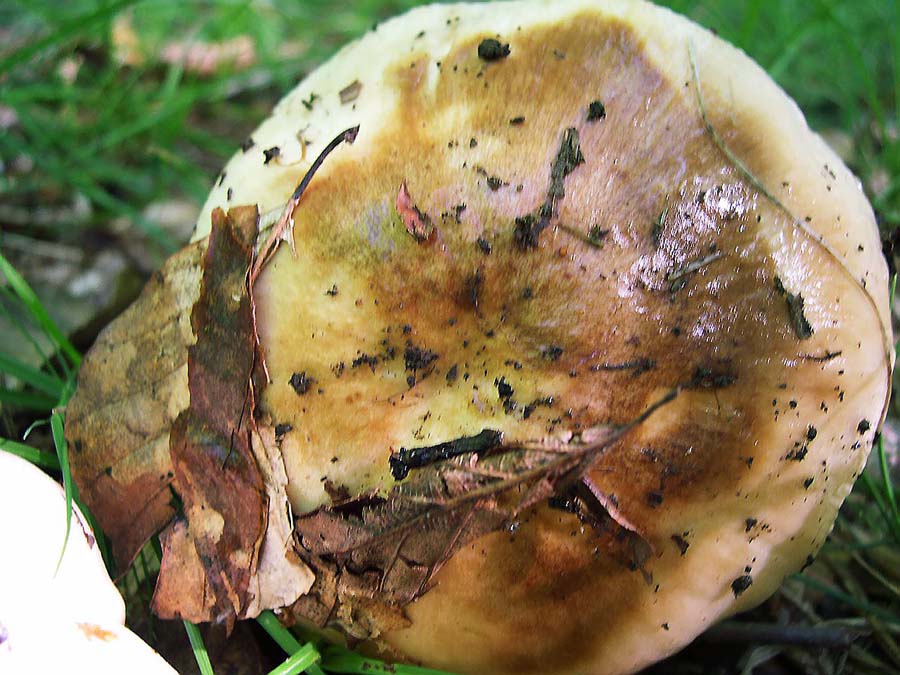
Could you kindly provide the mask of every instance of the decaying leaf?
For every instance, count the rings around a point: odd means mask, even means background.
[[[435,235],[435,229],[430,217],[416,206],[411,197],[404,181],[400,187],[397,196],[395,206],[408,232],[420,243],[428,241]]]
[[[255,280],[282,238],[290,235],[291,213],[326,155],[342,142],[353,143],[358,126],[341,133],[317,157],[292,196],[276,229],[255,254],[259,211],[252,205],[214,212],[211,238],[190,246],[172,258],[123,317],[104,332],[86,359],[68,413],[67,437],[74,450],[72,466],[82,494],[112,540],[116,561],[124,571],[149,538],[170,524],[162,535],[164,554],[153,606],[159,616],[227,622],[258,614],[261,610],[290,604],[312,584],[312,573],[295,554],[286,489],[288,480],[272,426],[256,416],[254,372],[266,368],[258,347],[252,290]]]
[[[115,322],[105,329],[85,358],[79,374],[78,387],[67,408],[66,434],[71,450],[71,468],[81,494],[112,543],[115,560],[120,570],[125,570],[147,540],[176,515],[176,501],[170,486],[174,474],[169,452],[169,431],[174,420],[188,405],[188,347],[194,340],[189,311],[199,296],[200,264],[206,242],[197,242],[170,258],[161,270],[153,276],[137,301]]]
[[[255,616],[264,609],[278,608],[291,604],[302,594],[309,590],[314,580],[313,572],[303,562],[295,551],[293,525],[286,489],[288,481],[280,449],[276,444],[274,427],[257,426],[252,438],[252,448],[265,485],[268,498],[267,526],[261,546],[256,576],[251,579],[250,587],[252,598],[245,612],[246,616]]]
[[[250,388],[256,350],[251,331],[251,308],[245,282],[251,261],[255,231],[256,209],[232,210],[227,218],[221,210],[213,214],[213,227],[204,259],[200,296],[191,313],[191,322],[198,340],[189,350],[190,406],[175,420],[169,441],[174,470],[174,486],[182,500],[187,527],[172,526],[165,532],[159,584],[153,608],[162,617],[185,618],[193,621],[230,619],[241,614],[249,604],[248,587],[256,563],[267,516],[262,478],[250,448],[253,394]],[[191,605],[184,602],[182,580],[189,579],[188,588],[204,590],[196,596],[203,604]],[[221,340],[227,340],[230,348],[222,351]],[[170,574],[170,569],[178,569],[178,576]]]
[[[295,555],[284,486],[287,481],[279,452],[274,447],[274,430],[254,420],[250,375],[256,358],[246,281],[256,233],[256,207],[242,207],[225,214],[219,210],[211,243],[195,243],[169,260],[126,314],[103,333],[81,369],[78,390],[68,408],[67,436],[73,450],[72,467],[82,495],[111,539],[118,568],[125,570],[145,542],[179,515],[163,534],[164,559],[153,607],[161,616],[179,616],[195,621],[252,616],[264,609],[290,603],[312,584],[311,572]],[[224,339],[233,348],[221,350]]]
[[[253,373],[257,359],[251,303],[247,282],[252,262],[258,217],[256,207],[237,207],[226,214],[218,209],[213,215],[213,226],[204,260],[200,295],[191,313],[191,323],[198,340],[189,350],[188,368],[191,405],[176,418],[169,441],[174,470],[174,487],[182,500],[186,527],[179,519],[165,531],[160,576],[152,608],[161,617],[230,623],[263,610],[258,574],[261,547],[265,540],[271,549],[266,556],[268,575],[289,583],[282,588],[268,589],[269,597],[295,597],[309,586],[309,575],[286,558],[284,523],[281,518],[266,539],[269,503],[265,480],[269,478],[273,497],[283,496],[276,508],[285,506],[283,477],[273,480],[273,466],[261,436],[254,447],[253,436],[260,434],[253,416],[255,408]],[[266,430],[271,446],[274,442],[274,431]],[[283,565],[287,575],[278,574]]]
[[[607,449],[678,395],[676,388],[624,425],[588,429],[565,442],[524,444],[518,443],[502,444],[499,433],[489,430],[461,440],[456,450],[443,443],[431,462],[417,461],[403,466],[411,477],[395,486],[384,498],[371,493],[299,516],[295,527],[302,540],[305,559],[318,575],[311,596],[300,600],[304,616],[340,622],[340,613],[360,600],[376,599],[400,609],[427,591],[436,572],[459,548],[481,536],[508,526],[514,532],[516,517],[549,499],[575,514],[609,544],[616,540],[622,545],[608,549],[623,554],[626,563],[639,570],[650,553],[650,547],[633,528],[616,524],[584,476]],[[408,462],[415,454],[407,450],[403,456],[392,457],[392,465]],[[360,627],[342,626],[359,634]]]

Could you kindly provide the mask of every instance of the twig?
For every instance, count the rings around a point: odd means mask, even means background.
[[[699,270],[722,257],[722,252],[716,250],[716,252],[691,262],[679,269],[669,273],[666,276],[666,281],[672,282],[686,276]]]
[[[607,448],[648,419],[658,410],[674,400],[680,394],[680,388],[674,388],[627,423],[611,430],[599,440],[579,446],[573,446],[569,452],[560,455],[560,457],[538,467],[524,471],[508,479],[496,482],[484,487],[471,490],[460,496],[445,502],[442,506],[452,508],[459,504],[502,492],[539,477],[544,474],[577,470],[580,465],[589,460],[600,451]],[[512,449],[518,448],[522,445],[514,443]]]
[[[713,627],[703,634],[701,639],[706,642],[723,643],[752,643],[782,645],[809,646],[832,648],[847,648],[856,639],[869,633],[870,631],[837,626],[812,626],[797,624],[784,625],[771,623],[763,623],[727,621]]]
[[[293,254],[295,254],[292,231],[293,223],[293,212],[313,177],[328,155],[344,142],[351,144],[355,141],[360,128],[358,125],[344,131],[333,139],[319,154],[306,173],[285,206],[281,216],[269,237],[262,246],[256,259],[251,269],[249,283],[252,288],[260,272],[276,249],[279,241],[285,238],[285,230],[291,231],[287,238]]]
[[[283,209],[281,216],[274,226],[271,233],[252,261],[247,276],[246,285],[250,302],[253,335],[256,346],[260,346],[254,291],[255,282],[262,270],[277,248],[279,242],[287,237],[293,256],[296,257],[293,235],[293,213],[313,177],[328,155],[344,142],[351,144],[355,141],[360,127],[358,125],[344,131],[333,139],[320,153],[307,171]],[[264,354],[260,348],[259,353],[259,362],[267,382],[271,381]]]

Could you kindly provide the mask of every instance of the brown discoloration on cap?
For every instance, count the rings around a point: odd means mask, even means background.
[[[450,396],[441,381],[417,384],[414,402],[398,400],[404,393],[401,363],[386,364],[377,378],[361,371],[330,385],[316,403],[297,402],[273,386],[266,399],[276,417],[310,430],[310,449],[323,443],[322,429],[333,428],[343,448],[357,446],[375,460],[375,474],[349,483],[360,491],[368,479],[383,482],[390,446],[413,430],[402,421],[420,400],[444,399],[448,407],[470,410],[474,384],[487,384],[508,371],[508,359],[524,365],[513,377],[525,397],[552,394],[560,403],[525,420],[504,420],[507,432],[520,439],[540,437],[565,410],[572,411],[557,426],[570,429],[633,418],[658,389],[689,384],[698,369],[726,365],[741,381],[741,390],[774,388],[777,375],[750,366],[762,351],[775,360],[795,355],[797,348],[779,298],[758,281],[773,274],[773,263],[752,232],[755,216],[772,210],[730,167],[701,126],[691,103],[642,58],[640,46],[625,25],[575,18],[550,30],[523,31],[517,38],[516,56],[481,78],[461,72],[473,62],[476,40],[455,45],[443,63],[463,66],[440,77],[433,95],[425,95],[402,67],[393,75],[401,93],[397,123],[371,132],[371,154],[362,162],[334,163],[295,215],[303,262],[295,266],[282,257],[259,287],[264,342],[300,339],[322,357],[321,369],[392,338],[402,348],[397,327],[413,323],[418,338],[451,362],[469,363],[470,380]],[[640,444],[616,449],[607,464],[630,467],[627,477],[605,467],[594,477],[627,506],[630,519],[653,520],[644,495],[658,490],[672,510],[696,498],[696,485],[713,485],[723,493],[743,478],[742,459],[723,460],[719,447],[745,445],[746,428],[765,424],[756,409],[724,390],[687,393],[683,421],[647,435],[658,461],[646,461]],[[479,137],[493,169],[528,186],[513,198],[479,189],[476,180],[444,142],[445,128],[416,125],[415,119],[440,118],[462,102],[467,101],[465,133]],[[525,253],[513,242],[515,217],[540,209],[551,181],[550,171],[564,131],[577,124],[584,161],[565,178],[566,190],[536,251]],[[397,185],[413,184],[421,212],[442,213],[462,200],[468,205],[461,225],[442,228],[438,250],[423,249],[403,233],[389,200]],[[336,269],[358,289],[326,314],[308,302],[283,312],[283,288],[299,295],[322,273]],[[547,107],[544,101],[576,101],[597,90],[607,91],[617,113],[600,126],[585,124],[580,106]],[[599,214],[612,239],[602,252],[556,227],[559,223],[588,224]],[[677,297],[669,293],[665,276],[715,248],[723,259],[691,276]],[[638,356],[655,362],[656,367],[635,377],[616,371],[590,371],[594,363],[628,361]],[[505,108],[543,119],[540,129],[511,139]],[[647,233],[666,201],[671,212],[657,252]],[[351,421],[372,407],[378,411],[380,447],[371,448],[371,415],[355,432]],[[500,407],[488,386],[479,386],[479,400],[487,406],[476,418],[492,418]],[[742,419],[742,425],[729,425],[707,414],[712,405]],[[718,211],[704,195],[718,191],[736,203]],[[269,347],[274,382],[288,353]],[[472,243],[485,234],[491,237],[494,252],[486,259]],[[540,75],[544,99],[536,100],[523,84]],[[475,269],[480,270],[477,313],[468,290]],[[548,58],[553,45],[566,45],[567,61]],[[569,59],[581,65],[583,79],[568,77]],[[346,339],[335,326],[352,321],[353,333]],[[495,154],[490,145],[510,142],[512,151]],[[503,89],[503,96],[485,92],[484,83]],[[520,297],[526,285],[534,290],[530,301]],[[644,130],[657,127],[659,137],[647,138]],[[348,424],[334,425],[335,409]],[[400,154],[388,150],[402,144],[408,151]],[[559,358],[543,358],[550,347]],[[361,296],[363,308],[349,306]],[[668,329],[683,326],[679,337]],[[643,152],[629,152],[639,142]]]

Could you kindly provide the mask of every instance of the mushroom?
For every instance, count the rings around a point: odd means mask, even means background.
[[[44,673],[62,670],[110,674],[131,671],[164,675],[175,672],[161,657],[124,626],[125,608],[122,598],[107,574],[92,531],[77,506],[72,506],[71,529],[66,537],[66,502],[62,488],[41,471],[23,459],[6,452],[0,452],[0,510],[5,514],[27,514],[27,518],[7,517],[4,522],[3,539],[4,556],[0,559],[0,671],[7,673]]]
[[[334,149],[282,220],[289,243],[267,263],[253,288],[257,332],[268,378],[255,404],[276,433],[302,556],[317,580],[283,615],[337,629],[392,658],[465,673],[621,673],[635,671],[681,648],[714,622],[757,605],[817,553],[864,462],[886,410],[893,356],[885,264],[873,215],[858,182],[806,122],[794,103],[747,56],[685,19],[646,2],[531,1],[424,7],[385,23],[344,49],[290,92],[226,166],[200,217],[193,246],[172,260],[136,310],[102,336],[96,353],[144,354],[126,328],[152,305],[180,315],[168,394],[150,401],[159,418],[151,473],[165,477],[167,426],[187,404],[186,346],[195,338],[182,319],[197,295],[196,263],[219,209],[257,204],[264,239],[317,154],[343,129],[360,125],[357,142]],[[110,497],[129,479],[103,473],[90,445],[111,446],[92,412],[109,394],[88,371],[70,408],[70,440],[82,440],[98,503],[126,505]],[[94,510],[122,533],[124,557],[158,520],[173,516],[159,497],[159,519],[141,525]],[[530,485],[522,478],[529,461],[552,467]],[[446,516],[450,502],[472,506],[462,520]],[[421,509],[398,530],[389,526],[410,508]],[[118,397],[139,396],[131,384],[113,390]],[[464,501],[470,485],[479,485],[480,502]],[[489,492],[503,479],[510,490]]]

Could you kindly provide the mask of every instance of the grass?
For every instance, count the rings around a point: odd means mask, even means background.
[[[184,626],[197,664],[200,671],[201,675],[214,675],[213,668],[202,637],[197,626],[187,621],[184,621]]]
[[[286,90],[339,46],[379,21],[417,3],[410,0],[365,0],[337,3],[320,0],[273,0],[245,3],[234,0],[75,0],[64,4],[51,0],[0,0],[0,303],[0,320],[10,325],[28,349],[14,352],[0,345],[0,450],[16,453],[64,480],[68,503],[77,502],[62,434],[64,410],[88,335],[79,344],[56,326],[60,308],[44,304],[15,266],[3,238],[92,249],[137,247],[148,270],[181,245],[183,236],[153,216],[149,206],[177,198],[200,205],[223,162]],[[881,0],[670,0],[664,3],[715,31],[753,56],[799,103],[814,128],[826,134],[859,177],[887,237],[900,227],[900,31],[900,3]],[[900,511],[887,444],[880,438],[871,465],[847,501],[830,539],[812,569],[789,580],[776,597],[752,616],[769,622],[779,617],[863,632],[851,648],[840,653],[789,646],[743,647],[743,668],[775,659],[802,672],[836,672],[843,666],[862,672],[900,670]],[[314,641],[302,644],[268,612],[258,622],[289,657],[272,672],[388,672],[380,663]],[[222,42],[246,36],[256,58],[250,66],[224,62],[208,75],[161,56],[172,40]],[[706,672],[706,662],[691,649],[665,666],[668,672]],[[208,672],[198,631],[186,626],[201,672]],[[396,673],[431,675],[436,671],[398,666]],[[145,585],[153,570],[139,575]],[[898,417],[893,403],[889,423]]]
[[[351,11],[324,1],[259,3],[149,2],[75,0],[63,10],[52,0],[0,5],[0,25],[9,26],[6,53],[0,53],[0,103],[16,114],[19,123],[0,137],[0,155],[6,158],[27,157],[34,163],[34,169],[24,173],[6,170],[0,177],[0,191],[8,204],[24,208],[53,199],[65,203],[75,190],[87,197],[93,209],[77,229],[65,222],[44,225],[37,234],[29,223],[22,228],[28,234],[69,239],[85,228],[103,228],[112,219],[123,216],[134,224],[130,236],[145,237],[157,261],[180,244],[141,212],[144,205],[179,194],[200,203],[206,196],[212,177],[250,128],[265,115],[272,102],[308,69],[350,38],[368,29],[375,18],[388,15],[413,3],[362,3]],[[211,78],[187,71],[182,65],[162,62],[158,53],[174,34],[181,38],[214,41],[247,34],[255,47],[256,64],[246,69],[224,67]],[[139,56],[128,67],[115,57],[114,28],[124,32],[122,16],[130,17],[130,29],[140,36]]]

